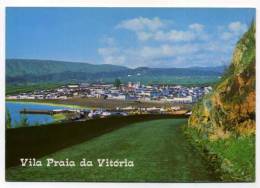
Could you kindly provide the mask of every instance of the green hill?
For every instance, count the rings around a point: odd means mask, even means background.
[[[189,124],[187,130],[188,135],[192,137],[194,142],[201,147],[203,152],[206,153],[207,157],[220,174],[223,180],[228,181],[254,181],[255,157],[255,78],[255,24],[252,24],[249,29],[238,42],[234,51],[232,62],[229,68],[225,73],[221,80],[215,87],[212,93],[204,97],[202,101],[195,106],[192,111],[192,115],[189,119]]]
[[[132,69],[126,67],[106,64],[96,65],[87,63],[67,62],[61,61],[39,60],[17,59],[6,59],[6,78],[7,84],[18,84],[53,83],[84,82],[114,82],[115,78],[120,78],[122,82],[134,81],[132,82],[141,81],[144,83],[164,83],[187,84],[195,84],[215,82],[222,73],[223,73],[224,67],[202,67],[180,68],[153,68],[143,67]]]
[[[6,67],[7,73],[6,71],[7,76],[11,77],[22,76],[27,75],[38,76],[57,73],[70,72],[77,72],[92,73],[90,74],[101,72],[112,72],[125,70],[127,69],[126,67],[106,64],[99,65],[95,65],[88,63],[71,62],[57,61],[48,60],[18,59],[9,59],[6,61],[7,69]]]

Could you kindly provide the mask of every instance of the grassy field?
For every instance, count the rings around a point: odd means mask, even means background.
[[[55,114],[51,117],[53,117],[55,122],[58,122],[66,119],[66,115],[62,114]]]
[[[61,123],[57,122],[50,124],[42,126],[22,127],[10,129],[6,129],[6,167],[15,166],[20,164],[20,158],[28,158],[33,157],[38,158],[50,154],[59,150],[73,145],[78,144],[91,139],[97,137],[101,135],[115,130],[136,122],[167,118],[184,118],[185,116],[147,114],[145,115],[117,116],[106,118],[91,119],[86,121],[64,122]]]
[[[218,177],[224,182],[254,182],[255,180],[255,136],[232,136],[226,139],[212,140],[208,140],[206,136],[202,137],[196,129],[192,128],[187,128],[185,132],[191,142],[198,150],[204,157],[215,171],[215,173],[219,174]]]
[[[7,95],[11,95],[25,92],[31,92],[36,90],[47,89],[53,89],[61,86],[62,84],[47,83],[43,83],[41,84],[26,84],[28,85],[24,84],[18,85],[6,84],[6,93]]]
[[[186,123],[187,119],[160,119],[133,123],[129,125],[84,142],[80,144],[72,146],[48,155],[39,159],[43,162],[43,167],[12,167],[7,169],[5,178],[9,181],[121,181],[156,182],[160,181],[171,182],[204,182],[217,181],[215,176],[204,162],[196,150],[187,143],[182,132],[182,125]],[[118,159],[126,159],[134,161],[134,167],[97,167],[96,160],[101,158]],[[76,162],[76,167],[46,167],[46,158],[53,158],[56,160],[64,160],[67,158]],[[82,158],[93,161],[94,166],[90,167],[80,167],[77,165]]]

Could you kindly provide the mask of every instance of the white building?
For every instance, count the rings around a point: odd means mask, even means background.
[[[79,88],[79,85],[77,84],[72,84],[67,86],[69,88]]]
[[[192,103],[193,102],[192,97],[193,96],[188,96],[186,97],[177,97],[173,98],[173,102],[178,103]]]

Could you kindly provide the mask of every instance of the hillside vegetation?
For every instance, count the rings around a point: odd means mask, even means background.
[[[135,81],[141,81],[144,83],[156,83],[191,84],[195,84],[209,82],[215,82],[222,73],[223,73],[224,67],[203,67],[181,68],[155,68],[141,67],[133,69],[121,66],[104,64],[96,65],[87,63],[67,62],[59,61],[39,60],[17,59],[6,59],[6,80],[8,85],[53,83],[84,82],[114,82],[115,78],[120,78],[122,82]]]
[[[255,171],[255,24],[252,24],[249,29],[238,42],[234,51],[232,61],[230,67],[225,73],[221,80],[215,87],[213,92],[203,98],[192,110],[192,115],[189,119],[188,127],[186,131],[188,135],[196,145],[200,147],[202,151],[206,154],[207,158],[211,163],[224,181],[254,181]]]
[[[7,76],[14,77],[18,76],[31,75],[38,76],[52,74],[56,73],[71,72],[78,72],[91,73],[91,74],[99,72],[114,72],[124,70],[128,69],[127,68],[122,66],[110,65],[108,64],[96,65],[88,63],[72,62],[57,61],[47,60],[43,60],[23,59],[8,59],[6,60],[7,66]]]

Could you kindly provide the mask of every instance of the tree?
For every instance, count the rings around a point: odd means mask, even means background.
[[[7,108],[6,113],[6,126],[7,128],[11,128],[11,123],[12,119],[11,121],[11,115],[9,110]]]
[[[119,88],[121,84],[121,83],[120,79],[116,78],[114,84],[115,87]]]

